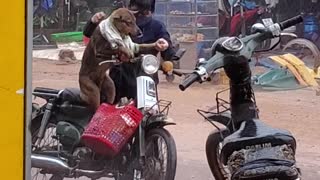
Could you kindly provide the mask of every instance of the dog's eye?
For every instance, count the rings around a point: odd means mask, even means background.
[[[131,26],[129,25],[133,25],[133,22],[124,21],[123,22],[127,24],[125,25]]]

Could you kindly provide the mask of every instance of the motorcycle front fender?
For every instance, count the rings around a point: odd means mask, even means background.
[[[161,128],[165,126],[172,125],[176,125],[176,124],[173,120],[173,119],[166,116],[166,115],[161,114],[159,115],[155,115],[149,118],[146,125],[146,129]]]

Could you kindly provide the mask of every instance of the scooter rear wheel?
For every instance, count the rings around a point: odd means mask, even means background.
[[[216,131],[211,133],[208,137],[206,143],[206,154],[208,163],[211,171],[215,179],[216,180],[228,180],[230,175],[226,170],[222,163],[220,161],[220,144],[223,140],[222,136],[221,138],[221,133],[222,133],[223,137],[230,135],[229,132],[230,131],[224,130],[220,133]]]

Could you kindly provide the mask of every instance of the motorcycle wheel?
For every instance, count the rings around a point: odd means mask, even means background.
[[[170,133],[165,129],[153,129],[147,132],[145,145],[146,147],[146,166],[143,172],[145,180],[174,180],[176,172],[177,157],[176,146],[174,140]],[[133,171],[130,167],[130,170],[125,174],[124,174],[115,180],[123,180],[134,179]]]
[[[48,124],[47,129],[46,127],[45,135],[43,139],[40,143],[40,147],[38,148],[44,148],[48,149],[49,148],[53,148],[58,145],[58,141],[57,140],[52,138],[52,136],[55,136],[55,125],[53,124]],[[63,176],[59,175],[55,175],[43,174],[41,173],[41,169],[33,168],[31,168],[31,179],[44,180],[48,180],[46,179],[53,180],[63,180],[64,178]],[[37,138],[37,134],[39,130],[41,123],[41,122],[43,115],[41,115],[32,120],[31,125],[31,129],[30,127],[31,132],[32,144],[33,146],[36,142]],[[32,148],[32,151],[34,151],[34,148]]]
[[[146,165],[147,167],[144,173],[147,180],[173,180],[175,179],[177,160],[177,154],[175,141],[171,135],[167,130],[162,128],[153,129],[148,132],[146,138]]]
[[[211,171],[215,179],[216,180],[228,180],[230,175],[226,170],[226,169],[222,164],[220,161],[220,144],[223,140],[221,136],[220,132],[212,132],[208,137],[206,143],[206,154],[208,163]],[[229,135],[229,131],[225,130],[223,132],[222,130],[222,135],[225,137]]]

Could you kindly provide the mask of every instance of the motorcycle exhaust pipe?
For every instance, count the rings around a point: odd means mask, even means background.
[[[72,170],[72,168],[67,165],[68,164],[58,158],[54,157],[47,156],[43,155],[36,154],[32,154],[31,157],[31,162],[32,168],[35,168],[44,169],[51,172],[57,173],[61,173],[70,174],[70,173]]]
[[[61,173],[67,177],[78,177],[85,176],[89,178],[93,178],[100,177],[106,172],[102,171],[96,171],[86,170],[76,169],[71,167],[65,162],[58,158],[44,155],[36,154],[32,154],[31,157],[31,162],[32,168],[36,168],[43,169],[49,172],[50,173],[55,173],[53,174]]]

